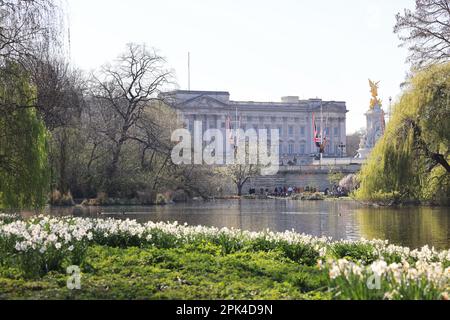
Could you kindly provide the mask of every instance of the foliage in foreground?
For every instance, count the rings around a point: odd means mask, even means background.
[[[327,284],[327,274],[315,268],[302,266],[283,257],[279,252],[240,252],[222,256],[220,246],[205,243],[204,245],[186,246],[170,249],[152,247],[140,248],[133,247],[125,249],[101,246],[95,246],[88,249],[87,257],[82,266],[83,275],[81,280],[82,290],[72,292],[66,288],[67,274],[52,272],[40,278],[24,280],[16,269],[4,269],[0,274],[0,298],[55,299],[308,299],[331,298],[330,294],[321,290]]]
[[[395,107],[393,117],[384,136],[375,147],[367,164],[363,167],[360,177],[361,187],[356,193],[357,199],[393,203],[413,200],[441,204],[450,204],[450,149],[450,110],[449,106],[450,96],[450,64],[446,64],[432,67],[416,75],[411,81],[408,89]]]
[[[39,217],[24,221],[13,216],[0,215],[0,298],[70,298],[159,299],[163,298],[178,299],[362,299],[442,299],[448,296],[450,273],[450,252],[431,249],[427,247],[415,250],[389,245],[383,241],[333,242],[329,239],[312,237],[291,232],[281,233],[255,233],[236,230],[181,226],[177,224],[155,223],[140,224],[134,221]],[[67,291],[65,267],[76,264],[83,269],[83,287],[81,291]]]

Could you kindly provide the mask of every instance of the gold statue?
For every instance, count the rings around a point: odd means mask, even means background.
[[[378,93],[379,83],[381,82],[374,82],[369,79],[369,84],[371,88],[372,99],[371,100],[370,105],[370,109],[373,110],[377,105],[381,107],[381,101],[378,97]]]

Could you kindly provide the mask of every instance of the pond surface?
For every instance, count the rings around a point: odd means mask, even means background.
[[[442,249],[450,249],[450,208],[413,207],[401,208],[372,208],[350,201],[327,201],[311,202],[305,201],[271,200],[264,201],[260,200],[223,200],[218,201],[168,205],[168,206],[135,207],[73,208],[69,209],[53,208],[49,210],[52,215],[72,215],[86,217],[108,217],[136,219],[141,222],[153,221],[158,222],[175,222],[218,227],[226,227],[252,231],[263,231],[267,229],[282,232],[290,230],[315,236],[324,236],[331,237],[335,240],[357,240],[361,238],[389,240],[391,243],[412,248],[417,248],[427,245]]]

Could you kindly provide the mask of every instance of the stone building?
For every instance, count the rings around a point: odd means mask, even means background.
[[[314,140],[313,114],[315,114],[317,130],[321,132],[321,124],[323,124],[328,143],[324,157],[337,158],[345,156],[346,130],[346,118],[347,110],[345,102],[335,101],[323,101],[319,99],[300,100],[297,96],[283,97],[280,102],[268,102],[236,101],[230,100],[230,93],[215,91],[184,91],[180,90],[164,94],[171,105],[178,109],[180,116],[188,129],[192,132],[194,128],[194,121],[201,121],[204,129],[219,129],[226,130],[227,118],[239,124],[240,129],[278,129],[280,133],[280,159],[283,165],[301,165],[310,164],[315,155],[319,152]],[[323,116],[323,122],[321,118],[321,109]]]

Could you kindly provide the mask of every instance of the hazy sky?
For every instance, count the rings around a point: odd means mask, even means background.
[[[128,42],[144,43],[156,48],[168,61],[168,66],[175,70],[180,89],[187,89],[187,52],[191,52],[192,76],[191,89],[229,91],[233,100],[259,101],[279,101],[282,96],[297,95],[305,99],[318,97],[323,99],[346,101],[349,111],[348,134],[366,126],[364,112],[368,109],[370,98],[368,78],[381,82],[380,95],[387,110],[389,95],[395,99],[401,91],[399,87],[409,67],[405,62],[407,54],[405,49],[397,48],[400,43],[393,31],[396,14],[406,8],[414,8],[414,0],[276,0],[160,0],[67,0],[71,35],[71,60],[79,67],[90,70],[114,59]]]

